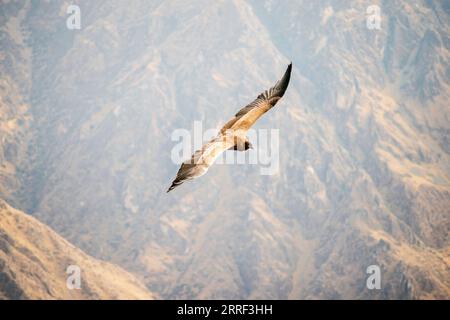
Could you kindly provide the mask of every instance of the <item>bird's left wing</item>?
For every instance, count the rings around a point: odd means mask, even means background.
[[[167,193],[184,182],[201,176],[206,173],[209,168],[220,154],[231,147],[233,147],[235,143],[233,135],[219,134],[218,136],[207,143],[203,145],[201,149],[196,151],[189,160],[185,161],[181,166],[174,181],[167,191]]]

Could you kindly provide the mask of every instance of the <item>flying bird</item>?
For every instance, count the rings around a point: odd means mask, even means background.
[[[201,149],[196,151],[191,158],[182,163],[175,179],[167,191],[169,192],[184,182],[201,176],[205,174],[218,156],[224,151],[229,150],[245,151],[252,148],[252,145],[246,136],[247,132],[250,128],[260,117],[274,106],[283,96],[289,84],[292,66],[290,62],[282,78],[271,88],[258,95],[256,99],[236,113],[234,117],[226,123],[215,138],[203,145]]]

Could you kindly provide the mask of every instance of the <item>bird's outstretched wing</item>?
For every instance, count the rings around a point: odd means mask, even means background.
[[[251,103],[243,108],[229,121],[225,125],[220,131],[219,135],[194,153],[191,158],[183,163],[180,168],[175,179],[167,191],[167,193],[184,182],[195,178],[201,176],[206,173],[209,168],[220,154],[226,150],[232,147],[236,144],[236,135],[245,135],[245,133],[263,114],[273,107],[284,94],[289,84],[292,66],[292,62],[288,67],[283,77],[271,88],[262,93]]]
[[[282,78],[271,88],[262,93],[252,102],[240,110],[235,114],[234,118],[227,122],[221,130],[221,134],[229,130],[245,132],[266,112],[272,108],[284,94],[289,84],[292,67],[292,63],[290,63]]]
[[[214,162],[215,160],[221,153],[235,145],[235,140],[233,136],[223,134],[219,134],[218,136],[209,142],[203,145],[201,149],[196,151],[189,160],[185,161],[181,166],[174,181],[167,191],[167,193],[184,182],[195,178],[201,176],[206,173],[209,168]]]

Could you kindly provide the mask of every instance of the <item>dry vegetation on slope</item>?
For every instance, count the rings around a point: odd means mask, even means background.
[[[119,267],[107,262],[100,261],[91,257],[65,240],[48,227],[30,216],[9,206],[6,202],[0,199],[0,299],[153,299],[154,297],[135,277]],[[76,265],[80,267],[81,273],[81,289],[68,289],[66,282],[68,275],[66,271],[69,265]]]

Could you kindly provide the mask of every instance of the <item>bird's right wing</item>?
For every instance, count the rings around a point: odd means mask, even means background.
[[[221,132],[223,133],[230,129],[235,131],[239,130],[245,132],[266,112],[272,108],[283,96],[288,86],[289,85],[292,67],[292,63],[288,65],[288,66],[282,78],[271,88],[258,95],[256,99],[236,113],[235,117],[226,123]]]
[[[167,191],[168,192],[184,182],[201,176],[206,173],[209,168],[220,154],[231,147],[233,147],[235,143],[234,137],[226,134],[219,134],[218,136],[202,146],[202,148],[194,153],[190,159],[185,161],[181,166],[174,181]]]

